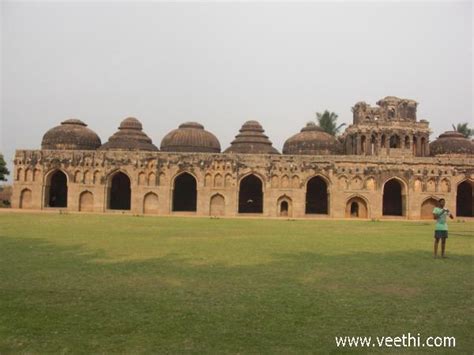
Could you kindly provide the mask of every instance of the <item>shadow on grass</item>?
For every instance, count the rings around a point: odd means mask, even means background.
[[[452,254],[449,260],[433,260],[430,251],[389,252],[377,253],[358,252],[342,255],[325,255],[312,252],[275,254],[272,262],[256,265],[193,264],[193,260],[181,258],[178,253],[148,260],[99,263],[97,259],[108,259],[104,252],[87,252],[80,246],[60,246],[36,239],[0,237],[0,273],[2,282],[0,287],[1,333],[0,352],[131,352],[284,353],[335,352],[334,337],[340,335],[399,336],[408,332],[430,335],[452,335],[457,337],[457,350],[472,350],[472,256]]]

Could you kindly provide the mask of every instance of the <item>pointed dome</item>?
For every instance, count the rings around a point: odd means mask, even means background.
[[[140,121],[133,117],[128,117],[121,122],[117,132],[112,135],[107,142],[100,147],[100,149],[111,150],[136,150],[157,151],[158,149],[152,142],[152,141],[142,130],[142,125]]]
[[[283,147],[283,154],[317,155],[326,155],[337,154],[340,150],[340,144],[335,137],[325,131],[313,122],[308,122],[306,126],[298,133],[286,140]]]
[[[94,150],[100,147],[101,141],[99,137],[95,132],[88,128],[85,123],[78,119],[69,119],[60,123],[62,124],[47,131],[42,138],[42,149],[63,150]]]
[[[199,152],[220,153],[221,147],[219,142],[215,135],[210,132],[205,130],[203,125],[196,122],[187,122],[180,125],[178,128],[171,131],[162,139],[160,148],[162,151],[177,152]]]
[[[456,131],[447,131],[440,135],[437,139],[430,143],[430,155],[449,154],[474,154],[474,143],[463,135],[463,134]]]
[[[246,121],[243,125],[229,147],[223,153],[233,153],[256,154],[280,154],[272,145],[272,143],[264,133],[264,130],[258,121]]]

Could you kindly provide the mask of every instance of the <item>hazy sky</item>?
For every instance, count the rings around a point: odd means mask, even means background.
[[[3,1],[1,7],[2,52],[1,73],[2,94],[0,151],[4,153],[11,169],[14,150],[22,148],[38,149],[44,132],[68,118],[80,118],[96,131],[104,142],[114,133],[123,117],[134,116],[140,119],[146,132],[157,146],[166,133],[186,121],[198,121],[219,138],[223,150],[227,147],[245,120],[254,119],[260,121],[274,145],[280,152],[285,139],[299,131],[306,122],[315,118],[315,112],[327,109],[338,113],[342,123],[352,121],[351,106],[362,100],[374,105],[377,100],[390,94],[419,101],[418,118],[429,119],[433,132],[431,140],[457,122],[473,121],[472,5],[470,1],[460,2],[363,2],[246,3],[82,2],[31,2]]]

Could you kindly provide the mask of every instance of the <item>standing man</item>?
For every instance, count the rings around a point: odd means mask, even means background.
[[[452,220],[454,218],[448,209],[445,209],[445,199],[440,199],[438,202],[438,207],[435,207],[433,211],[433,216],[436,221],[435,231],[434,236],[435,239],[434,244],[434,258],[438,258],[438,249],[439,241],[441,238],[441,257],[446,259],[445,252],[446,240],[448,237],[448,228],[447,224],[446,219],[448,215]]]

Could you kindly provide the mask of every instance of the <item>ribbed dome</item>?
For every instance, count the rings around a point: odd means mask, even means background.
[[[326,155],[337,154],[339,151],[339,143],[335,137],[322,130],[322,129],[313,122],[308,122],[306,126],[298,133],[286,140],[283,147],[283,154],[319,155]]]
[[[101,141],[99,137],[95,132],[88,128],[86,124],[80,120],[76,119],[69,119],[60,123],[62,124],[49,130],[44,134],[41,145],[42,149],[65,150],[94,150],[100,147]]]
[[[171,131],[162,139],[160,148],[162,151],[177,152],[203,152],[218,153],[222,150],[219,142],[215,135],[210,132],[205,130],[203,125],[196,122],[187,122],[180,125],[178,128]]]
[[[264,130],[258,121],[248,121],[245,122],[232,142],[230,147],[225,150],[224,153],[233,153],[256,154],[280,154],[272,145],[272,143],[264,133]]]
[[[123,120],[120,125],[117,132],[112,135],[107,142],[100,147],[100,149],[113,150],[136,150],[157,151],[158,149],[152,142],[152,141],[142,130],[142,125],[140,121],[132,117],[130,117]]]
[[[474,145],[471,140],[467,138],[461,133],[454,131],[447,131],[442,134],[434,141],[430,143],[430,155],[449,154],[474,154]]]

